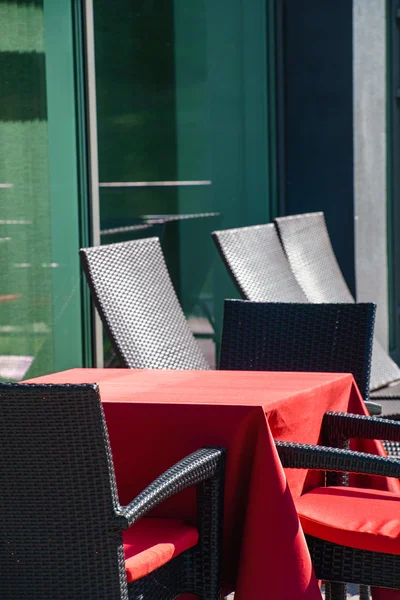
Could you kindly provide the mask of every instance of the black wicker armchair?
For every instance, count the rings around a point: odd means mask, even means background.
[[[283,246],[293,272],[309,302],[355,302],[348,288],[338,265],[331,243],[323,212],[316,212],[279,218],[275,220]],[[400,370],[375,337],[372,361],[371,382],[371,398],[382,404],[382,416],[393,418],[400,418]]]
[[[97,385],[60,385],[0,384],[0,421],[3,433],[0,437],[0,475],[2,515],[0,553],[1,568],[0,597],[9,600],[118,600],[170,600],[185,592],[194,593],[204,600],[220,600],[220,572],[223,495],[224,449],[216,448],[203,448],[183,459],[153,482],[126,507],[119,504],[110,447]],[[198,509],[198,524],[195,528],[177,520],[147,518],[147,513],[159,503],[186,488],[197,485]],[[152,549],[160,542],[175,544],[174,558],[158,555],[158,566],[152,562]]]
[[[363,397],[368,399],[375,308],[375,304],[320,304],[274,303],[252,302],[240,300],[225,300],[221,347],[220,368],[225,370],[290,371],[323,372],[351,372]]]
[[[82,249],[80,251],[81,262],[92,294],[93,300],[118,357],[127,368],[209,369],[209,367],[188,325],[171,282],[158,237]]]
[[[316,469],[327,472],[328,486],[313,489],[297,499],[296,506],[306,539],[317,578],[326,581],[326,599],[331,600],[347,600],[346,583],[360,584],[360,600],[369,599],[368,586],[400,589],[400,521],[399,517],[400,499],[398,495],[384,491],[329,485],[329,473],[335,477],[341,472],[346,479],[348,473],[400,478],[400,462],[395,459],[324,446],[313,446],[283,442],[276,442],[278,453],[284,468]],[[338,413],[326,413],[323,425],[323,433],[327,444],[346,444],[346,438],[383,439],[400,442],[400,422],[391,420]]]
[[[352,372],[361,392],[368,396],[375,306],[371,304],[322,304],[268,303],[227,300],[225,304],[224,321],[221,349],[221,369]],[[360,599],[369,598],[367,586],[400,588],[400,521],[395,510],[392,518],[396,541],[396,554],[387,550],[392,540],[387,540],[382,525],[382,506],[387,508],[386,514],[400,506],[400,498],[388,492],[370,491],[336,486],[347,482],[336,476],[328,480],[331,486],[313,490],[296,500],[296,505],[307,540],[317,577],[326,581],[327,599],[332,600],[346,600],[346,582],[361,584]],[[381,419],[336,413],[326,413],[322,429],[324,443],[331,448],[276,442],[283,467],[311,469],[338,472],[365,473],[397,477],[400,473],[400,461],[344,450],[350,438],[400,440],[400,423]],[[351,538],[352,526],[349,522],[348,514],[358,516],[371,526],[364,531],[370,545],[363,536]],[[375,539],[381,539],[385,552],[373,551]],[[342,536],[334,539],[341,543],[331,543],[337,528]],[[335,506],[333,519],[330,504]]]

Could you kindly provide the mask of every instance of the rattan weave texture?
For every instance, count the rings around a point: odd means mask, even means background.
[[[117,355],[125,366],[131,368],[205,369],[209,367],[187,323],[170,279],[158,237],[82,249],[80,254],[83,267],[94,301]]]
[[[253,301],[276,302],[307,302],[306,296],[300,287],[290,268],[275,228],[273,224],[261,225],[213,232],[212,236],[223,260],[239,292],[244,299]]]
[[[251,302],[239,300],[225,300],[224,317],[221,347],[220,368],[226,369],[326,372],[351,372],[365,400],[368,397],[375,305],[371,304],[311,304]]]
[[[323,212],[317,212],[277,218],[275,221],[289,262],[295,276],[307,298],[311,302],[355,302],[342,275],[332,247]],[[400,380],[400,369],[383,349],[379,342],[375,338],[372,364],[371,383],[371,390],[376,390],[396,380]],[[386,415],[386,409],[383,402],[383,414]],[[396,411],[400,414],[400,401]]]
[[[372,418],[362,415],[357,415],[345,413],[332,412],[328,412],[324,415],[323,426],[324,441],[328,446],[343,447],[346,442],[354,438],[370,439],[389,440],[393,442],[400,442],[400,422],[396,420],[391,420],[384,418]]]
[[[124,560],[121,534],[113,517],[118,506],[116,488],[110,461],[110,453],[104,420],[95,386],[40,386],[9,384],[0,384],[0,421],[3,433],[0,437],[1,470],[0,475],[2,521],[0,597],[10,600],[38,599],[43,600],[67,599],[128,598],[124,570]]]
[[[214,232],[212,235],[223,260],[235,284],[244,299],[255,301],[276,302],[294,302],[303,303],[311,301],[301,287],[294,274],[283,249],[276,229],[273,224],[262,225]],[[333,277],[339,273],[339,277],[341,293],[337,302],[354,302],[352,297],[343,279],[332,250],[330,264],[326,266],[328,272]],[[373,349],[373,358],[371,372],[375,364],[375,375],[377,371],[376,364],[380,365],[378,371],[384,372],[385,356],[383,348],[376,342]],[[393,417],[398,411],[397,400],[383,400],[382,416]],[[400,456],[400,447],[395,443],[385,442],[387,451]],[[322,247],[327,247],[328,240],[326,225],[322,233]],[[306,247],[318,243],[313,234],[308,241]],[[390,372],[382,375],[386,380],[394,374]],[[285,223],[285,219],[277,220],[278,227]],[[397,368],[391,360],[389,367]],[[322,283],[326,280],[322,276]],[[333,301],[328,298],[326,302]],[[322,301],[320,296],[317,301]]]
[[[43,385],[2,383],[0,387],[0,422],[4,432],[0,437],[1,534],[0,553],[1,566],[0,597],[9,600],[127,600],[131,598],[147,600],[170,600],[184,591],[198,592],[203,600],[220,600],[219,573],[222,517],[224,450],[214,448],[199,450],[164,474],[127,508],[119,505],[109,441],[97,387],[93,385]],[[147,577],[128,585],[126,579],[121,529],[127,516],[131,522],[143,514],[144,510],[181,489],[198,483],[198,523],[200,540],[197,546]],[[142,501],[151,498],[150,504]]]
[[[400,556],[347,547],[334,544],[325,540],[306,535],[306,539],[317,578],[331,583],[327,583],[327,596],[332,600],[346,600],[346,593],[345,582],[362,584],[365,594],[367,586],[385,587],[400,589]],[[282,442],[276,442],[278,453],[283,466],[287,468],[304,468],[339,472],[368,473],[378,475],[400,477],[400,462],[395,459],[382,457],[341,449]],[[366,421],[370,422],[372,428],[375,418],[359,418],[358,424],[354,423],[355,431],[358,425],[364,430]],[[397,427],[395,438],[399,439],[400,425],[397,421],[388,426],[394,431]],[[337,413],[328,413],[328,419],[334,419],[334,415],[348,417]],[[375,421],[386,421],[380,418]],[[388,427],[383,423],[381,427]]]

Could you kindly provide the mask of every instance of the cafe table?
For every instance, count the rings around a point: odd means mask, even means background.
[[[320,600],[321,595],[295,508],[293,499],[314,485],[322,474],[292,469],[282,470],[273,439],[314,444],[319,442],[322,418],[326,411],[345,411],[365,415],[365,408],[352,376],[348,374],[317,373],[146,370],[110,369],[73,369],[29,380],[36,383],[98,383],[109,433],[121,504],[127,503],[159,474],[186,455],[203,446],[220,446],[227,449],[223,557],[223,584],[226,591],[235,590],[235,600]],[[177,517],[191,523],[195,518],[195,493],[192,488],[164,502],[152,515],[162,517]],[[363,476],[362,485],[399,492],[398,480]],[[369,441],[357,449],[384,455],[381,442]],[[382,591],[376,598],[394,598],[397,592]]]

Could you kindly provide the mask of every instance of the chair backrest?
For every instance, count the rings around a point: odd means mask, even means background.
[[[81,249],[80,254],[83,267],[95,304],[118,357],[127,368],[209,369],[209,367],[188,325],[171,282],[158,238],[148,238],[134,241]]]
[[[320,212],[283,217],[275,219],[281,241],[293,272],[309,301],[316,303],[342,302],[347,303],[355,302],[348,288],[336,259],[331,243],[325,221],[324,214]]]
[[[127,599],[127,588],[121,532],[118,531],[115,513],[119,508],[109,442],[98,391],[96,385],[41,385],[0,383],[0,483],[1,529],[0,560],[1,566],[0,597],[9,600],[33,599],[42,600],[94,600]]]
[[[323,212],[312,213],[276,218],[276,222],[284,249],[293,272],[309,302],[355,302],[346,284],[335,256],[331,243]],[[372,391],[400,379],[400,369],[394,362],[375,337],[372,363],[371,386]]]
[[[291,269],[279,239],[275,226],[271,224],[260,225],[213,232],[212,237],[231,276],[239,292],[244,299],[255,301],[278,302],[307,302],[306,296],[299,285]]]
[[[220,368],[226,370],[304,371],[311,372],[352,372],[364,400],[368,399],[375,307],[373,303],[359,304],[311,304],[250,302],[239,300],[225,300],[223,330],[221,346]]]

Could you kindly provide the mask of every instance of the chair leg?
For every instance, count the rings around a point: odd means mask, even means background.
[[[359,590],[360,594],[359,596],[360,600],[370,600],[370,589],[369,587],[361,584]]]
[[[345,583],[337,582],[325,582],[325,596],[326,600],[346,600],[347,596],[347,586]]]
[[[197,574],[198,578],[195,587],[200,600],[221,600],[221,577],[220,573],[221,559],[223,507],[224,475],[225,455],[221,455],[219,462],[219,468],[216,476],[197,485],[198,528],[200,537],[197,561],[199,569]]]

